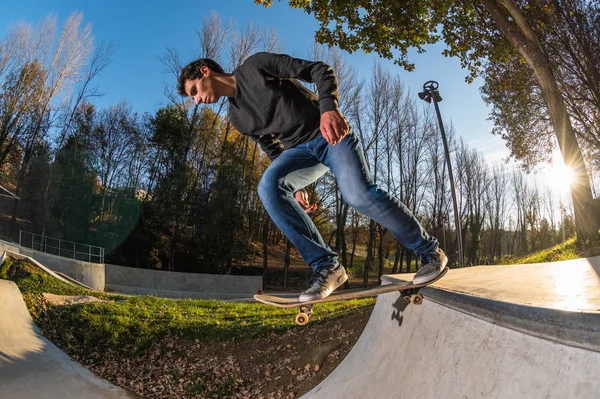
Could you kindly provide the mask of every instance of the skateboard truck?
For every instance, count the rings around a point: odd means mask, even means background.
[[[406,304],[410,304],[411,303],[417,305],[421,305],[423,301],[423,297],[422,294],[418,293],[413,293],[415,294],[408,295],[404,295],[403,294],[402,299]]]

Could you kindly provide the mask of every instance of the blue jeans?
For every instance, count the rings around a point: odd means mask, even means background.
[[[311,219],[295,199],[294,193],[314,182],[330,169],[336,178],[342,195],[346,203],[361,213],[387,228],[391,233],[403,246],[414,251],[417,256],[430,252],[438,246],[437,239],[429,235],[406,206],[377,186],[374,182],[365,159],[361,143],[351,129],[349,134],[333,147],[320,135],[310,141],[284,151],[269,165],[258,185],[258,194],[272,220],[294,245],[304,260],[315,272],[322,268],[336,266],[338,262],[338,254],[327,245]]]

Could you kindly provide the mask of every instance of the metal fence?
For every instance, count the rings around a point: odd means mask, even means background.
[[[27,248],[59,256],[87,262],[100,263],[104,263],[104,248],[90,245],[72,242],[40,235],[20,230],[19,238],[19,245]]]

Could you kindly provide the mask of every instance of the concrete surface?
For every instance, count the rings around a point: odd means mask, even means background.
[[[308,399],[397,398],[600,398],[600,382],[596,375],[600,368],[600,257],[547,264],[464,268],[451,271],[439,282],[422,290],[425,299],[422,305],[405,305],[398,292],[379,296],[370,319],[354,348],[330,376],[303,397]],[[0,397],[33,398],[107,398],[128,397],[129,393],[95,377],[38,334],[15,284],[0,279]],[[412,279],[412,275],[387,276],[386,281]]]
[[[465,268],[451,271],[442,280],[423,291],[425,299],[422,306],[403,304],[398,293],[380,295],[370,319],[354,348],[333,373],[303,398],[309,399],[362,398],[588,398],[600,398],[600,380],[596,377],[600,366],[600,351],[581,347],[595,348],[594,343],[561,340],[565,331],[584,329],[590,333],[577,336],[582,340],[596,340],[600,334],[599,292],[600,288],[599,269],[600,257],[548,264]],[[519,322],[507,317],[517,308],[520,312]],[[396,275],[387,279],[411,279],[413,275]],[[542,325],[545,338],[537,329]],[[537,317],[538,312],[546,317]]]
[[[36,399],[81,398],[98,399],[135,398],[136,396],[97,377],[40,335],[27,310],[19,290],[13,282],[0,279],[0,398]]]
[[[104,291],[105,287],[105,268],[104,264],[93,263],[62,257],[34,250],[0,240],[0,251],[6,250],[28,256],[34,259],[53,271],[62,273],[75,280],[95,290]]]
[[[93,290],[92,288],[64,274],[59,272],[55,272],[49,269],[43,265],[39,262],[29,256],[14,252],[10,250],[5,250],[0,258],[0,265],[6,256],[13,258],[20,259],[24,259],[28,261],[47,274],[65,283],[78,286],[79,287],[91,290]]]
[[[600,311],[600,257],[596,257],[549,263],[503,266],[481,266],[450,270],[448,274],[433,286],[446,290],[512,303],[569,311]]]
[[[91,263],[53,255],[23,247],[16,244],[0,240],[0,253],[6,250],[19,254],[26,255],[42,264],[47,268],[77,281],[94,290],[120,293],[134,295],[151,295],[169,298],[185,298],[222,299],[226,300],[250,298],[262,288],[262,276],[237,276],[173,272],[135,268],[108,264]]]
[[[173,272],[135,268],[106,264],[106,290],[128,294],[145,295],[154,295],[162,297],[179,298],[229,299],[251,297],[262,288],[262,276],[246,276],[203,274]]]

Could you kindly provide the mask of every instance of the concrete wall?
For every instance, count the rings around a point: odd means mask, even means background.
[[[6,250],[12,251],[13,252],[20,253],[20,247],[19,245],[14,243],[10,243],[6,241],[2,240],[0,240],[0,252],[4,252]]]
[[[15,244],[0,240],[0,253],[7,250],[29,256],[53,271],[62,273],[96,290],[141,295],[152,295],[171,298],[191,298],[224,299],[250,298],[262,288],[262,276],[242,276],[199,274],[160,271],[105,264],[98,264],[61,257],[30,249]]]
[[[161,271],[135,268],[105,264],[106,280],[105,285],[107,291],[111,291],[129,294],[146,295],[153,295],[163,297],[178,298],[232,299],[237,298],[250,298],[262,288],[262,276],[243,276],[200,274]]]
[[[90,287],[95,290],[105,291],[105,266],[102,264],[93,263],[66,258],[22,247],[17,244],[13,244],[0,240],[0,251],[7,250],[29,256],[48,268],[53,271],[62,273]]]

